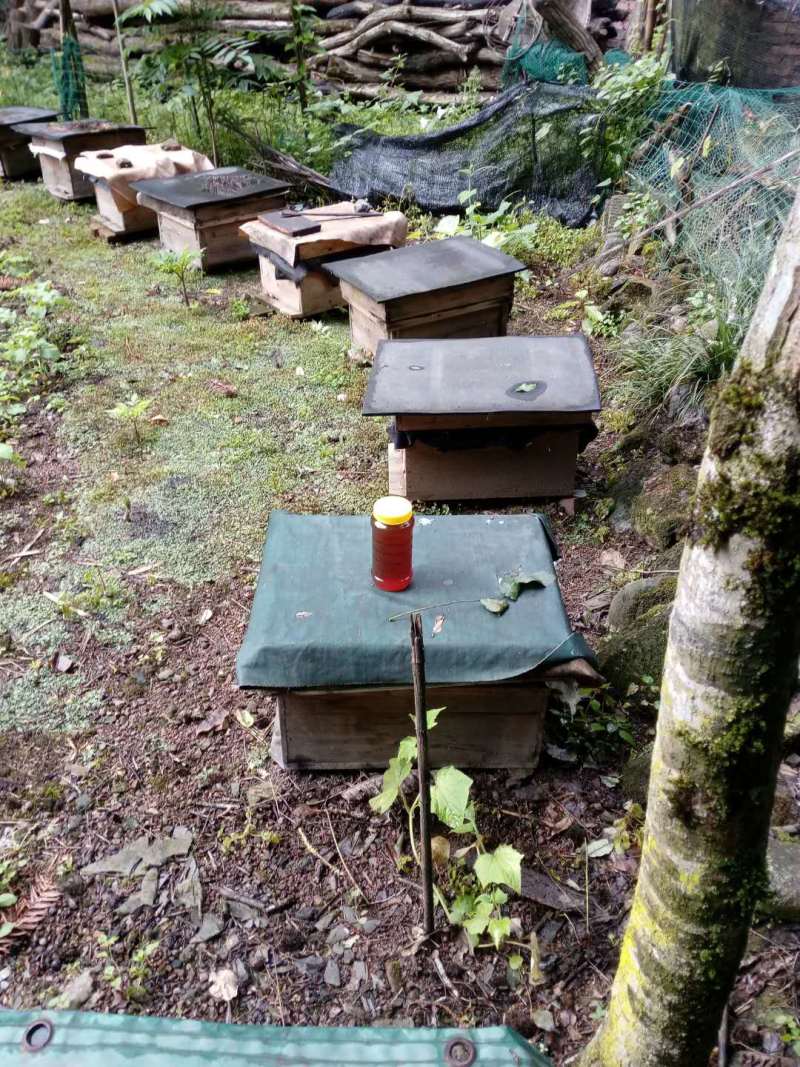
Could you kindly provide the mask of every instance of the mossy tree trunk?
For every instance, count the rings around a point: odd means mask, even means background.
[[[746,942],[754,905],[765,888],[765,853],[785,716],[796,684],[800,634],[800,313],[800,195],[785,229],[743,349],[715,405],[695,502],[692,527],[683,555],[665,665],[639,878],[605,1022],[583,1055],[580,1067],[695,1067],[707,1063]]]

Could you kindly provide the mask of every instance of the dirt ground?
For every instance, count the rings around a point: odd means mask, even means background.
[[[49,409],[45,395],[22,424],[16,446],[29,463],[19,493],[0,502],[3,589],[0,599],[0,856],[17,865],[15,892],[45,901],[29,934],[0,947],[0,998],[6,1007],[45,1006],[89,971],[84,1009],[259,1023],[357,1025],[513,1025],[561,1066],[570,1063],[603,1016],[638,864],[637,844],[586,863],[583,844],[626,815],[618,778],[629,749],[557,743],[532,776],[484,772],[475,776],[479,821],[489,846],[506,841],[521,850],[539,888],[510,902],[515,940],[525,944],[535,930],[541,950],[541,979],[534,981],[508,963],[515,948],[471,950],[460,932],[442,926],[433,941],[419,943],[420,896],[401,818],[371,814],[369,776],[287,773],[268,757],[273,708],[268,697],[238,691],[233,663],[246,625],[267,513],[274,505],[303,510],[363,510],[385,478],[382,433],[358,420],[363,371],[341,362],[344,321],[335,315],[318,327],[231,318],[232,303],[255,290],[252,271],[204,281],[200,309],[188,312],[151,275],[142,246],[110,250],[86,239],[86,210],[54,205],[38,190],[2,189],[0,211],[17,249],[69,296],[65,317],[91,350],[73,376],[56,383],[63,403]],[[649,549],[631,533],[593,537],[596,505],[604,499],[604,458],[615,438],[604,432],[582,459],[577,516],[547,507],[565,554],[558,575],[571,619],[592,643],[601,635],[600,620],[585,608],[588,597],[613,585],[614,572],[645,559]],[[798,928],[768,926],[754,931],[732,1001],[731,1032],[735,1044],[767,1055],[755,1062],[779,1063],[772,1030],[760,1020],[765,998],[797,1005]],[[133,391],[158,398],[145,449],[133,449],[103,415],[113,401]],[[145,837],[165,845],[149,879],[80,871]],[[238,993],[228,1006],[210,991],[220,970],[234,973]],[[541,307],[514,317],[514,333],[541,327]],[[653,733],[652,713],[631,720],[638,743]],[[572,895],[566,911],[548,901],[542,882]],[[222,483],[234,483],[223,509],[209,511],[208,502]],[[60,590],[76,599],[65,611],[43,594]],[[610,373],[598,349],[601,378]],[[147,335],[149,309],[158,322]]]

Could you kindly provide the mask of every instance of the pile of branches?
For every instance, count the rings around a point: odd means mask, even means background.
[[[445,100],[462,86],[473,69],[477,69],[478,99],[491,97],[499,87],[502,64],[520,12],[526,3],[540,15],[546,33],[587,54],[591,65],[600,62],[600,42],[608,35],[609,11],[626,10],[638,0],[410,0],[350,0],[304,0],[318,15],[316,35],[319,48],[310,65],[316,80],[346,86],[353,94],[367,98],[393,91],[386,86],[387,72],[396,86],[423,91],[423,97],[435,101]],[[86,69],[95,75],[119,76],[119,46],[114,22],[115,6],[121,15],[140,2],[137,0],[70,0]],[[292,26],[291,0],[228,0],[220,5],[222,15],[209,27],[235,37],[247,32],[260,36],[257,48],[285,61],[283,45]],[[59,0],[8,0],[9,37],[12,47],[60,48]],[[125,48],[133,58],[158,50],[162,43],[143,26],[125,22]]]

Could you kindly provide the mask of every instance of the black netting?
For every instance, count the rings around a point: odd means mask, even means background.
[[[353,127],[346,128],[347,142],[342,156],[335,163],[330,177],[334,185],[350,195],[376,201],[386,197],[407,200],[435,213],[459,210],[459,193],[472,187],[483,208],[496,209],[504,198],[520,197],[535,210],[545,212],[570,225],[579,225],[587,219],[597,184],[593,169],[581,155],[578,133],[584,123],[591,120],[584,109],[588,90],[571,86],[536,84],[514,86],[467,120],[435,133],[406,136],[385,136]]]

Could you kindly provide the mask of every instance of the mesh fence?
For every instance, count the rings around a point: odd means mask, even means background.
[[[675,251],[691,260],[728,299],[730,313],[746,314],[756,300],[779,237],[798,188],[800,154],[755,177],[749,177],[800,147],[800,88],[774,91],[727,88],[708,84],[691,84],[664,89],[652,114],[652,130],[647,150],[630,170],[633,187],[646,193],[658,203],[657,217],[692,206],[675,232]],[[669,128],[668,136],[659,137],[659,131]]]
[[[365,129],[348,128],[345,154],[335,162],[331,175],[333,185],[351,195],[377,200],[388,197],[415,203],[427,211],[447,212],[460,210],[459,193],[471,187],[483,208],[496,209],[504,198],[519,198],[536,211],[546,212],[573,226],[588,218],[597,181],[593,168],[582,156],[577,138],[583,123],[592,119],[586,113],[587,91],[577,87],[538,83],[513,87],[464,122],[434,133],[405,136],[384,136]]]
[[[54,84],[59,95],[59,110],[64,120],[70,120],[88,117],[88,110],[86,90],[86,80],[80,47],[76,39],[67,33],[64,38],[60,57],[54,50],[51,54],[52,72]]]

